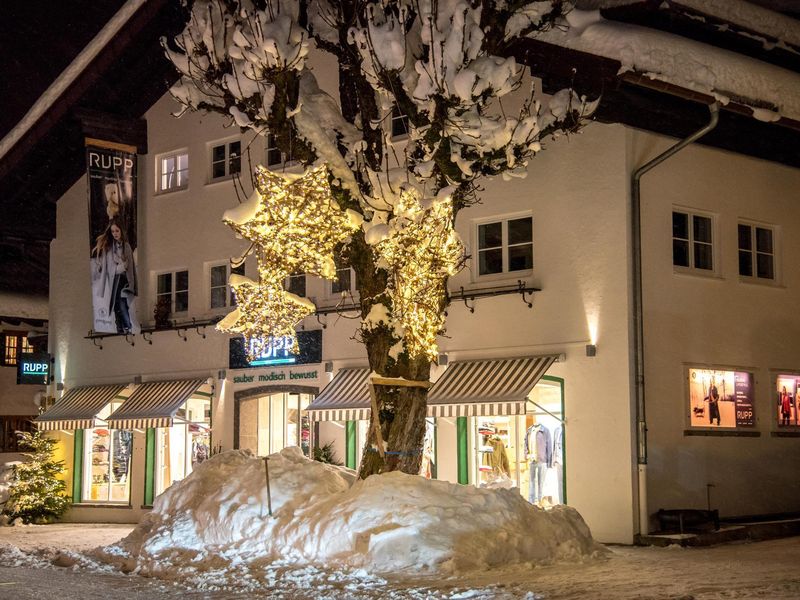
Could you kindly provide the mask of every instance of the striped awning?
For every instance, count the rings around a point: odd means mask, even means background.
[[[199,392],[200,388],[207,384],[205,379],[188,379],[141,383],[131,395],[107,420],[108,427],[114,429],[139,429],[161,427],[171,427],[176,413],[191,396]]]
[[[84,386],[72,388],[53,406],[43,414],[34,419],[37,429],[46,431],[84,429],[97,427],[100,420],[96,417],[110,401],[121,396],[120,393],[126,388],[127,384],[113,384],[115,385],[91,386]]]
[[[334,421],[365,420],[370,418],[370,399],[368,386],[370,370],[366,368],[350,368],[339,370],[332,380],[312,402],[307,408],[310,421]]]
[[[454,362],[449,365],[443,374],[430,390],[427,401],[428,407],[427,413],[429,417],[491,416],[525,414],[527,397],[537,383],[556,359],[557,355],[542,356],[516,359],[483,360]]]

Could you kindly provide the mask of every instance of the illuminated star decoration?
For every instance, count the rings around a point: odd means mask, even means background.
[[[295,338],[295,327],[301,320],[315,311],[315,305],[309,300],[287,292],[282,285],[291,274],[306,273],[330,279],[335,279],[334,247],[348,238],[357,225],[337,204],[331,192],[328,169],[324,166],[310,169],[300,176],[283,176],[259,166],[256,171],[256,189],[250,199],[224,214],[223,221],[237,233],[252,243],[247,253],[257,255],[258,281],[237,275],[231,275],[230,284],[236,297],[237,307],[216,325],[218,330],[242,334],[245,338],[249,359],[255,358],[268,346],[270,337],[288,336]]]
[[[376,245],[376,252],[388,267],[391,274],[388,292],[393,307],[392,312],[404,332],[405,350],[413,357],[425,355],[432,360],[438,356],[436,337],[443,329],[445,318],[443,314],[447,278],[457,273],[464,263],[464,247],[453,227],[453,206],[451,196],[444,194],[421,201],[416,190],[403,190],[395,207],[390,235]]]

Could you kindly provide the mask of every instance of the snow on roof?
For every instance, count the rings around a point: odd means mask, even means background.
[[[532,506],[514,489],[481,489],[394,472],[355,481],[355,472],[307,459],[296,446],[269,456],[270,494],[273,517],[269,515],[264,461],[244,451],[228,451],[210,458],[155,499],[153,509],[127,538],[100,553],[108,563],[123,562],[143,573],[157,575],[166,570],[178,576],[224,560],[228,565],[271,560],[324,567],[363,569],[372,573],[421,572],[453,574],[474,569],[523,563],[542,564],[606,554],[575,509],[565,506],[547,510]]]
[[[666,9],[671,6],[688,8],[751,31],[757,32],[775,40],[800,47],[800,24],[797,20],[769,9],[739,0],[669,0],[661,3],[660,8]],[[582,9],[592,9],[611,8],[637,4],[641,4],[644,0],[579,0],[576,4]],[[772,44],[765,43],[765,49],[771,49]]]
[[[732,101],[755,108],[754,117],[768,121],[778,120],[781,116],[800,120],[800,74],[745,56],[668,33],[638,26],[604,20],[597,11],[573,10],[567,17],[569,28],[555,29],[535,36],[537,40],[617,60],[622,63],[621,72],[635,71],[653,79],[714,96],[723,104]]]

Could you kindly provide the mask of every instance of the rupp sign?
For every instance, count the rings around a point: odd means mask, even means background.
[[[20,355],[17,366],[17,384],[48,385],[51,381],[51,358],[49,354],[45,353],[24,353]]]

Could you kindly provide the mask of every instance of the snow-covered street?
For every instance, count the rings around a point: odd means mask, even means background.
[[[517,598],[549,600],[594,599],[625,599],[701,600],[743,598],[794,599],[800,597],[800,572],[797,568],[800,546],[800,537],[762,542],[731,544],[708,548],[659,548],[611,547],[609,557],[530,568],[522,566],[463,574],[454,578],[403,577],[396,579],[371,576],[362,571],[322,571],[311,568],[267,563],[214,569],[205,563],[203,572],[185,573],[182,579],[157,579],[122,574],[92,559],[91,548],[114,542],[132,531],[131,526],[61,524],[57,525],[0,528],[0,598],[31,599],[56,594],[63,599],[96,598],[321,598],[373,599],[382,598]]]

